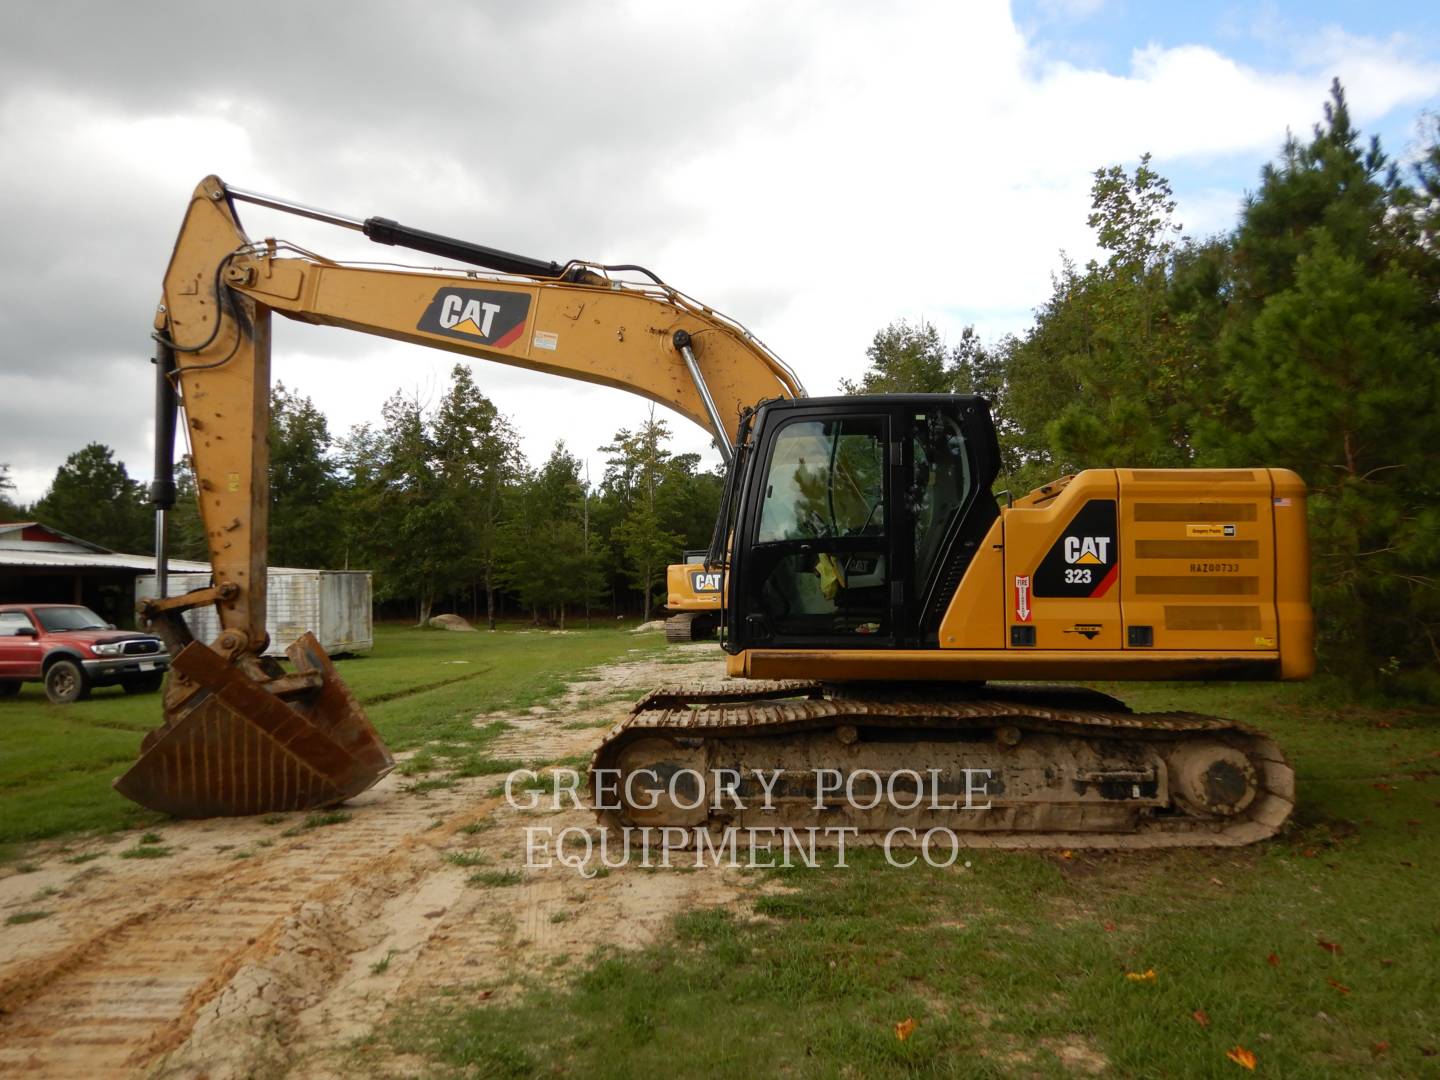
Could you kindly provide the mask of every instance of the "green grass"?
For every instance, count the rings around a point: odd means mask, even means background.
[[[1432,854],[1440,827],[1440,713],[1337,705],[1325,686],[1125,687],[1124,696],[1139,709],[1186,708],[1245,720],[1277,737],[1297,767],[1300,801],[1294,822],[1279,839],[1245,849],[1146,853],[967,853],[970,869],[895,868],[873,849],[849,853],[849,866],[749,874],[781,888],[753,893],[749,911],[692,910],[676,919],[667,937],[637,952],[599,951],[558,985],[533,979],[522,992],[475,1007],[452,995],[422,1002],[381,1033],[388,1047],[466,1075],[612,1077],[659,1074],[697,1076],[1075,1076],[1062,1057],[1079,1046],[1104,1057],[1113,1076],[1247,1076],[1224,1055],[1237,1044],[1257,1054],[1259,1076],[1440,1076],[1440,926],[1435,911],[1440,865]],[[893,1026],[910,1017],[918,1022],[910,1039],[897,1040]],[[1154,969],[1154,982],[1125,978]]]
[[[472,867],[486,865],[489,861],[488,856],[481,852],[472,850],[446,852],[444,856],[445,861],[453,865],[463,867]]]
[[[396,950],[392,949],[387,951],[384,957],[370,966],[370,972],[374,975],[379,975],[388,970],[392,958]]]
[[[13,914],[5,919],[6,925],[20,925],[41,920],[49,917],[52,912],[44,911],[26,911]]]
[[[371,655],[339,661],[336,666],[392,749],[400,751],[433,747],[428,764],[470,776],[507,763],[485,759],[482,748],[500,725],[472,726],[475,715],[530,707],[558,696],[570,675],[626,656],[632,650],[653,651],[664,647],[649,635],[632,635],[621,627],[558,635],[515,632],[458,634],[384,625],[376,627],[376,643]],[[0,699],[0,859],[21,859],[25,842],[87,831],[107,832],[158,825],[166,819],[123,799],[111,789],[111,781],[134,761],[144,734],[161,723],[160,695],[125,695],[119,688],[97,690],[91,699],[68,706],[51,706],[38,685],[25,684],[17,696]]]
[[[174,851],[172,847],[149,844],[142,844],[133,848],[119,852],[119,857],[123,859],[153,859],[169,857]]]
[[[518,870],[492,870],[480,871],[471,875],[467,880],[468,884],[473,885],[495,887],[501,887],[519,884],[523,880],[523,876]]]

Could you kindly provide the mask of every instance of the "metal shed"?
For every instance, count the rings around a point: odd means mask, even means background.
[[[271,640],[265,655],[283,656],[285,648],[304,632],[313,631],[329,655],[369,651],[373,645],[372,584],[370,571],[339,571],[271,567],[268,572],[266,628]],[[195,638],[209,643],[221,632],[214,607],[207,606],[186,612],[184,617]],[[170,596],[209,586],[210,574],[170,573],[167,590]],[[136,578],[136,601],[156,596],[156,583],[153,573]]]

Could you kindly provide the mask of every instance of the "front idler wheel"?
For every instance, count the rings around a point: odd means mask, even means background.
[[[1178,747],[1167,758],[1170,787],[1175,800],[1188,811],[1202,816],[1233,817],[1245,811],[1255,799],[1260,789],[1255,768],[1243,752],[1235,748],[1216,743]]]

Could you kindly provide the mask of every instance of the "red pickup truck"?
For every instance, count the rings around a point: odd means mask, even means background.
[[[24,681],[43,682],[48,699],[55,704],[66,704],[87,697],[92,687],[120,684],[128,694],[158,691],[170,661],[162,641],[151,635],[130,631],[119,631],[85,606],[53,604],[0,604],[0,697],[16,694]]]

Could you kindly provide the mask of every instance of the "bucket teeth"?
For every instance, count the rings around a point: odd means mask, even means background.
[[[113,785],[123,795],[149,808],[186,818],[307,810],[341,802],[369,788],[393,767],[394,759],[312,634],[305,634],[289,651],[298,673],[261,683],[201,643],[188,644],[174,659],[172,679],[183,679],[190,692],[167,698],[165,725],[147,735],[140,758]]]

